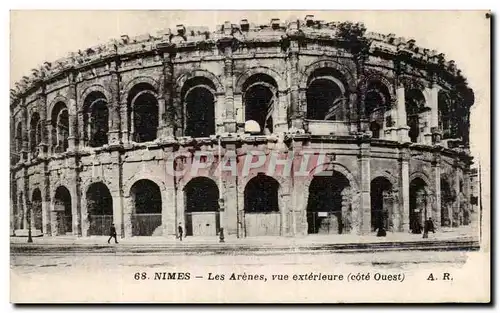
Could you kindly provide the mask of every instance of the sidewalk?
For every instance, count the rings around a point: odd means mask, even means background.
[[[375,233],[368,235],[356,235],[352,234],[332,235],[310,235],[298,237],[266,237],[268,236],[239,238],[233,235],[225,237],[225,245],[230,246],[239,246],[246,247],[257,246],[261,248],[281,246],[282,247],[305,247],[340,244],[364,244],[416,242],[463,241],[479,241],[478,233],[469,227],[458,227],[460,228],[443,229],[435,234],[431,233],[427,239],[422,239],[422,234],[399,233],[387,233],[387,237],[376,237]],[[118,238],[120,246],[204,246],[221,245],[218,236],[204,237],[195,237],[191,236],[184,238],[181,242],[173,236],[165,237],[158,236],[154,237],[140,237]],[[48,236],[44,237],[34,237],[33,240],[29,245],[64,245],[62,246],[75,245],[91,246],[100,245],[107,245],[108,236],[95,236],[87,237],[65,236]],[[11,237],[10,240],[11,245],[20,245],[27,244],[27,237]]]

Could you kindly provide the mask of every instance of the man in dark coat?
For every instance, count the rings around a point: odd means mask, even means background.
[[[179,222],[178,230],[178,234],[180,241],[182,241],[183,233],[183,229],[180,223]]]
[[[110,236],[108,240],[108,244],[109,244],[111,239],[114,238],[116,244],[117,242],[118,244],[117,237],[116,229],[113,223],[110,228]]]
[[[431,217],[429,217],[428,220],[425,221],[424,226],[424,231],[423,238],[428,238],[428,233],[432,231],[434,234],[435,232],[434,225]]]

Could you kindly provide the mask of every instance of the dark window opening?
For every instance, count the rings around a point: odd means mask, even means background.
[[[263,74],[257,74],[250,77],[243,86],[245,110],[245,121],[254,120],[260,125],[260,134],[270,134],[273,132],[274,122],[272,116],[274,109],[277,104],[277,84],[270,76]]]
[[[420,134],[420,115],[425,109],[425,98],[423,94],[420,90],[415,89],[411,89],[405,92],[405,103],[407,118],[407,124],[409,128],[409,135],[411,142],[417,142]]]
[[[215,134],[215,117],[214,96],[211,91],[203,87],[197,87],[188,91],[185,99],[186,107],[186,128],[185,132],[187,136],[198,137],[206,137]]]
[[[41,141],[41,124],[40,117],[38,113],[33,113],[33,114],[30,121],[30,150],[33,154],[37,152],[37,148]]]
[[[93,92],[85,99],[84,126],[84,138],[91,147],[99,147],[108,144],[109,116],[109,112],[106,99],[102,93],[98,92]]]
[[[153,87],[146,83],[140,83],[133,87],[129,94],[129,117],[131,121],[129,128],[132,134],[133,141],[138,142],[143,142],[154,141],[157,137],[157,133],[159,122],[158,110],[159,110],[156,93]]]
[[[307,101],[307,119],[316,120],[338,120],[345,114],[345,102],[341,90],[337,84],[330,80],[326,79],[315,79],[309,86],[306,93]]]

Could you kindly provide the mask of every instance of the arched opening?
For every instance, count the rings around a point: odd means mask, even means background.
[[[68,147],[69,127],[69,117],[68,110],[66,106],[63,102],[57,102],[52,111],[51,119],[52,129],[52,140],[53,146],[52,148],[55,153],[59,153],[67,151]]]
[[[206,137],[215,134],[215,85],[209,79],[202,77],[197,77],[187,81],[184,85],[181,92],[181,97],[184,101],[185,115],[185,135],[193,137]]]
[[[453,123],[453,117],[454,111],[452,106],[452,102],[450,96],[444,91],[440,90],[438,94],[438,119],[439,127],[442,132],[442,139],[456,138],[457,134],[457,127],[456,123]]]
[[[16,141],[16,150],[18,154],[20,154],[22,150],[23,140],[23,135],[22,122],[20,122],[17,124],[16,131],[15,139]]]
[[[347,97],[345,89],[345,85],[342,74],[333,69],[327,68],[321,68],[312,73],[308,80],[306,93],[307,103],[307,119],[316,120],[346,121],[347,116]]]
[[[245,105],[245,121],[254,120],[259,124],[261,130],[260,134],[271,134],[273,131],[273,117],[272,117],[275,106],[277,106],[277,84],[273,78],[265,74],[256,74],[248,78],[243,85],[243,101]]]
[[[108,143],[109,115],[107,101],[103,93],[97,91],[93,91],[87,96],[84,102],[84,141],[91,147],[100,147]]]
[[[369,122],[370,126],[370,131],[372,131],[372,138],[381,138],[381,130],[384,124],[387,124],[386,117],[386,112],[390,110],[390,93],[387,86],[381,82],[377,80],[373,80],[368,83],[365,95],[364,96],[364,111],[365,119]]]
[[[134,183],[130,192],[133,202],[134,209],[132,215],[132,232],[133,236],[147,236],[160,235],[162,222],[161,220],[162,204],[161,192],[159,186],[151,180],[143,179]]]
[[[31,215],[32,223],[32,229],[39,230],[40,230],[41,233],[43,229],[42,212],[42,196],[41,192],[39,188],[37,188],[33,191],[32,198],[32,217]]]
[[[451,215],[454,199],[452,191],[448,182],[443,176],[440,181],[441,193],[441,220],[440,222],[442,227],[448,227],[452,226],[450,217]]]
[[[392,221],[393,207],[394,205],[392,195],[392,185],[387,178],[383,177],[378,177],[372,180],[370,189],[371,201],[371,223],[372,231],[382,228],[386,230],[391,230],[398,225],[392,225]]]
[[[411,89],[406,91],[405,92],[405,103],[407,118],[407,123],[408,127],[410,127],[408,136],[409,135],[411,142],[417,142],[420,134],[420,115],[425,109],[425,98],[421,90],[415,89]]]
[[[251,236],[268,235],[273,236],[280,235],[281,223],[279,203],[278,201],[279,183],[273,178],[263,174],[259,174],[253,178],[246,184],[244,192],[245,231],[246,236]]]
[[[309,193],[307,207],[308,234],[341,234],[349,231],[352,223],[351,219],[350,186],[349,181],[344,175],[334,170],[331,175],[321,175],[314,176],[309,187]]]
[[[33,113],[30,122],[30,149],[31,153],[36,154],[38,151],[38,145],[40,144],[41,140],[41,123],[39,114],[37,112]]]
[[[56,213],[56,227],[58,235],[72,234],[73,215],[72,212],[72,202],[71,195],[68,189],[63,186],[59,186],[56,190],[54,198],[54,210]]]
[[[141,142],[154,141],[157,137],[157,131],[159,123],[158,102],[156,92],[152,86],[146,83],[139,83],[132,88],[128,96],[129,114],[129,119],[132,123],[129,123],[129,130],[132,135],[132,140],[136,142]]]
[[[203,177],[198,177],[191,179],[184,189],[185,198],[186,226],[186,235],[191,236],[215,236],[218,232],[220,227],[218,215],[219,205],[219,191],[215,182],[209,178]]]
[[[425,182],[420,178],[416,178],[410,182],[410,213],[409,220],[411,233],[418,234],[422,232],[425,219],[427,215],[427,209],[428,199],[427,186]]]
[[[108,235],[110,228],[113,223],[113,202],[112,197],[108,188],[104,183],[100,182],[92,183],[86,192],[87,210],[87,215],[89,226],[88,234],[92,236],[93,235],[99,236],[104,235]],[[118,234],[119,230],[117,230]]]

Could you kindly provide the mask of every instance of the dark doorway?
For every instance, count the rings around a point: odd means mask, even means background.
[[[391,219],[393,211],[392,204],[389,198],[390,194],[392,191],[392,185],[387,178],[381,177],[374,178],[371,183],[371,222],[372,232],[380,228],[387,230],[391,229],[393,225],[391,225]]]
[[[219,207],[219,191],[215,182],[209,178],[203,177],[196,177],[189,182],[184,189],[185,194],[186,216],[186,235],[190,236],[194,235],[199,236],[209,236],[216,235],[220,228],[218,215]]]
[[[161,191],[157,184],[147,179],[136,181],[131,189],[131,196],[134,203],[134,209],[132,217],[133,236],[151,236],[155,235],[155,231],[161,226],[162,206]]]
[[[93,235],[97,236],[108,235],[110,228],[113,223],[113,200],[108,188],[103,182],[98,182],[91,184],[86,194],[87,204],[87,211],[89,223],[89,235]]]
[[[244,209],[246,213],[262,213],[279,212],[278,195],[279,183],[274,178],[261,174],[249,180],[244,190],[245,205]]]
[[[313,178],[309,187],[309,194],[307,208],[308,234],[339,234],[343,233],[345,227],[343,218],[351,218],[342,214],[343,206],[348,204],[343,197],[343,190],[349,187],[349,182],[347,178],[339,172],[333,171],[332,176],[326,176],[318,175]]]
[[[33,223],[32,225],[33,229],[40,230],[41,232],[43,231],[42,210],[42,196],[41,192],[39,188],[36,188],[33,192],[32,201],[31,206],[32,204],[32,219]]]
[[[56,189],[55,198],[55,209],[57,213],[57,231],[58,235],[72,234],[73,230],[72,229],[73,219],[71,197],[69,190],[65,186],[60,186]]]
[[[428,201],[427,196],[427,186],[425,182],[420,178],[415,178],[410,184],[410,222],[410,229],[412,233],[418,234],[422,232],[423,228],[424,219],[427,213],[427,205]]]

